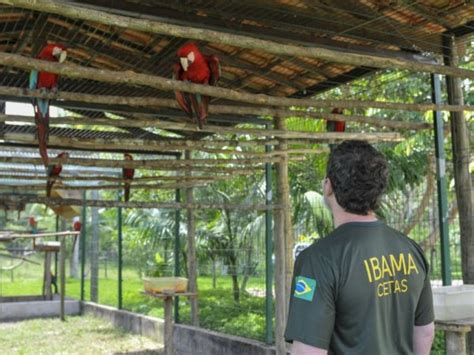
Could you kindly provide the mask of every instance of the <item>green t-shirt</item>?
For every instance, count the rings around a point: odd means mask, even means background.
[[[335,354],[413,354],[412,336],[415,325],[426,325],[434,320],[432,295],[428,272],[428,265],[421,249],[415,242],[379,221],[375,222],[352,222],[341,225],[325,238],[321,239],[305,250],[298,257],[295,264],[287,326],[285,336],[287,341],[298,341],[308,345],[326,349]]]

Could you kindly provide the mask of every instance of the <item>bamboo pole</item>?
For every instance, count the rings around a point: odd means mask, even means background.
[[[277,140],[268,140],[262,139],[242,141],[236,140],[218,140],[208,141],[204,140],[170,139],[155,140],[133,139],[105,139],[97,138],[93,139],[75,138],[67,138],[50,135],[48,142],[52,145],[59,145],[63,144],[72,148],[80,148],[84,149],[91,148],[102,149],[106,150],[111,147],[115,147],[119,146],[123,149],[132,150],[148,150],[152,151],[159,150],[173,150],[194,149],[216,147],[224,148],[231,147],[251,147],[277,144]],[[11,142],[28,143],[37,143],[34,134],[5,133],[2,137],[3,140]]]
[[[152,208],[163,209],[184,209],[191,208],[196,210],[203,209],[218,209],[262,211],[269,209],[277,209],[280,207],[276,204],[269,205],[255,204],[233,204],[211,203],[194,203],[190,204],[186,203],[166,202],[154,202],[132,201],[125,202],[113,200],[87,200],[63,198],[50,198],[42,196],[32,195],[27,195],[11,194],[13,195],[4,194],[2,196],[2,200],[7,203],[39,203],[46,204],[49,206],[62,206],[66,205],[71,206],[82,206],[84,202],[89,207],[110,207],[133,208],[143,208],[148,209]]]
[[[178,183],[174,183],[134,184],[132,183],[131,187],[135,190],[140,189],[170,189],[194,187],[207,186],[216,180],[214,179],[209,180],[187,181]],[[66,185],[63,184],[54,186],[55,189],[60,190],[115,190],[123,188],[125,186],[114,184],[116,185]],[[45,190],[45,185],[41,184],[7,185],[5,184],[0,186],[0,191],[3,190],[15,192],[28,191],[41,191]],[[62,180],[60,177],[56,181]]]
[[[319,46],[306,47],[266,40],[253,37],[206,29],[183,26],[166,23],[161,23],[155,20],[136,18],[113,14],[88,8],[83,8],[62,2],[50,0],[1,0],[0,3],[42,12],[52,13],[70,18],[96,22],[113,26],[175,37],[205,41],[268,52],[277,55],[314,58],[326,61],[347,64],[353,66],[363,66],[379,68],[390,68],[405,69],[413,71],[443,74],[458,77],[474,79],[474,72],[469,70],[432,64],[427,64],[393,57],[343,52]]]
[[[0,179],[32,180],[57,181],[55,180],[68,181],[96,181],[119,182],[126,182],[130,180],[121,178],[108,176],[89,176],[61,175],[59,179],[54,177],[48,177],[44,174],[40,175],[26,175],[4,174],[0,173]],[[239,173],[237,172],[230,175],[222,175],[210,176],[212,175],[187,177],[185,176],[149,176],[135,177],[131,183],[133,185],[142,182],[171,181],[177,182],[196,181],[196,182],[203,181],[216,181],[229,179],[233,178],[237,175],[247,175],[248,172]]]
[[[74,165],[81,166],[105,167],[112,168],[125,168],[144,169],[159,170],[176,171],[191,170],[213,172],[231,173],[237,171],[241,171],[245,170],[249,172],[257,168],[255,165],[279,161],[281,157],[272,158],[224,159],[196,159],[195,162],[184,160],[177,161],[173,160],[135,160],[131,161],[127,160],[88,159],[80,158],[50,158],[50,164]],[[0,163],[9,163],[30,164],[41,165],[41,158],[13,157],[0,157]],[[246,168],[222,167],[223,164],[246,165]],[[292,160],[304,160],[306,157],[293,157]],[[206,164],[204,165],[194,165],[196,164]],[[248,166],[249,164],[253,164],[252,166]]]
[[[323,112],[310,112],[291,108],[287,109],[271,107],[251,106],[217,105],[210,105],[209,114],[221,114],[267,116],[275,116],[326,119],[357,122],[384,125],[400,125],[392,128],[428,128],[429,123],[415,122],[393,121],[373,116],[342,115]],[[180,110],[179,106],[175,100],[150,97],[138,97],[103,95],[93,95],[89,94],[59,91],[55,93],[51,92],[43,92],[39,90],[31,90],[24,88],[0,86],[0,95],[5,95],[19,97],[34,97],[55,100],[66,100],[91,103],[113,105],[122,105],[134,107],[170,108]],[[474,111],[473,107],[469,105],[450,105],[427,103],[408,103],[353,100],[310,99],[312,104],[308,107],[317,108],[332,108],[336,107],[349,108],[372,108],[426,112],[432,110],[459,112],[464,111]],[[109,110],[114,111],[113,106]],[[186,118],[183,112],[183,120]]]
[[[187,208],[187,224],[188,256],[188,278],[189,276],[188,292],[195,294],[198,294],[197,273],[196,241],[195,234],[195,226],[196,228],[194,210],[191,208]],[[197,297],[190,297],[191,311],[191,324],[194,326],[199,326],[198,307]],[[194,203],[193,189],[190,187],[185,189],[186,199],[186,203],[190,204]],[[192,155],[190,151],[186,149],[185,154],[185,160],[192,160]],[[192,175],[191,171],[187,171],[184,173],[188,176]]]
[[[50,124],[90,125],[100,125],[116,127],[136,127],[141,128],[145,126],[169,130],[176,130],[190,132],[207,132],[221,134],[226,134],[249,135],[257,137],[267,137],[298,138],[318,139],[323,132],[292,131],[270,130],[247,128],[226,127],[207,124],[201,129],[194,124],[178,122],[173,122],[157,119],[120,119],[122,120],[103,118],[71,117],[50,118]],[[367,117],[370,124],[395,128],[418,129],[425,129],[429,123],[408,122],[379,120],[373,119],[373,117]],[[34,124],[34,118],[26,116],[4,115],[0,115],[0,122],[4,122],[8,121]],[[396,138],[396,132],[392,135]],[[344,115],[333,115],[338,117]]]
[[[160,152],[167,150],[190,149],[199,151],[208,152],[239,155],[239,151],[227,149],[228,148],[245,148],[249,147],[262,148],[266,145],[277,145],[277,139],[260,139],[244,141],[232,140],[199,141],[189,140],[170,140],[166,139],[157,141],[153,140],[129,139],[124,141],[119,139],[108,139],[96,138],[92,139],[76,138],[67,138],[49,135],[49,145],[62,149],[68,150],[79,149],[101,149],[105,151],[112,149],[125,149],[131,152],[136,150],[141,151],[146,150]],[[289,144],[308,145],[345,139],[362,139],[370,142],[385,141],[392,141],[396,142],[401,140],[400,134],[391,132],[385,132],[381,133],[357,133],[353,134],[345,133],[341,136],[341,133],[331,133],[333,137],[326,135],[319,139],[288,139]],[[29,144],[36,148],[37,142],[34,134],[12,133],[6,133],[2,138],[6,144],[13,144],[18,143]],[[319,150],[312,148],[290,149],[289,154],[324,153],[327,149]],[[278,151],[270,153],[262,157],[271,157],[285,154]],[[259,156],[259,154],[241,154],[245,156]],[[221,147],[220,151],[213,147]]]
[[[8,53],[0,53],[0,64],[26,70],[32,70],[45,71],[73,78],[82,79],[88,79],[101,82],[105,82],[117,84],[138,85],[150,87],[161,90],[174,91],[180,91],[227,99],[229,100],[243,102],[260,105],[281,106],[315,107],[315,101],[312,99],[299,99],[271,96],[263,94],[253,94],[241,91],[207,85],[202,85],[155,76],[128,71],[116,71],[78,66],[74,64],[50,62]],[[445,109],[451,110],[451,105],[444,105]],[[470,73],[474,79],[474,71],[465,70]]]
[[[48,232],[44,233],[28,234],[16,234],[10,233],[8,232],[4,234],[0,234],[0,237],[4,237],[15,239],[33,239],[47,237],[59,237],[76,236],[80,234],[80,232],[72,231],[64,231],[62,232]]]

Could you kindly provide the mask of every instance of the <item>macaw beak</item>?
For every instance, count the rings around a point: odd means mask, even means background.
[[[63,52],[62,50],[59,56],[59,63],[63,63],[66,59],[67,55],[67,51],[63,50]]]
[[[180,57],[180,62],[182,67],[184,71],[187,71],[189,64],[188,59],[185,57]]]

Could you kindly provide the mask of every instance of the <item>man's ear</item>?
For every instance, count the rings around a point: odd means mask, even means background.
[[[331,180],[328,178],[327,177],[326,187],[327,191],[327,195],[329,196],[333,194],[334,192]]]

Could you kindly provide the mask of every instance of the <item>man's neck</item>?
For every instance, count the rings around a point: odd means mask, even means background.
[[[337,211],[334,211],[334,222],[335,228],[343,224],[351,222],[370,222],[377,221],[377,219],[374,212],[372,211],[368,211],[370,212],[366,215],[361,215],[350,213],[347,212],[341,209],[337,209]]]

